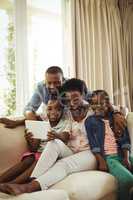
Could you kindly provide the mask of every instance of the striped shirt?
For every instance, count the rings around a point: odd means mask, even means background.
[[[117,154],[117,145],[115,137],[113,132],[110,126],[109,121],[110,120],[103,120],[105,124],[105,134],[104,145],[104,149],[105,155]]]

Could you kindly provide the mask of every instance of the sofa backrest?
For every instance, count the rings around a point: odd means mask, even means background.
[[[19,161],[20,161],[22,154],[28,150],[24,136],[24,126],[19,127],[14,129],[9,129],[5,128],[3,124],[0,124],[0,174],[1,174],[9,168]],[[133,112],[129,112],[127,116],[127,124],[130,135],[132,147],[131,150],[133,156]]]

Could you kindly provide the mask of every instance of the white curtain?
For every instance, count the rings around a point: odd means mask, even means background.
[[[124,46],[125,54],[126,66],[128,78],[128,82],[130,94],[131,105],[131,109],[133,112],[133,0],[126,0],[126,6],[122,5],[122,12],[123,20],[123,24]],[[123,8],[124,6],[124,10]]]
[[[16,39],[16,113],[14,114],[18,115],[22,115],[24,107],[26,104],[29,98],[30,93],[29,90],[29,77],[30,75],[28,65],[28,50],[27,31],[27,11],[26,0],[15,0],[15,13]]]
[[[71,65],[74,69],[71,74],[74,76],[81,78],[87,82],[88,86],[91,90],[98,89],[105,89],[109,93],[113,103],[122,105],[127,106],[130,110],[129,89],[127,79],[127,73],[125,63],[123,48],[122,26],[121,21],[119,9],[117,0],[68,0],[67,3],[67,11],[68,9],[67,17],[69,24],[68,28],[69,30],[70,47],[70,54]]]

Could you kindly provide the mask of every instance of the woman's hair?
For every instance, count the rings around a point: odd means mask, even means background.
[[[86,95],[87,93],[87,87],[84,81],[76,78],[74,78],[67,80],[62,86],[62,92],[65,92],[76,91],[80,92],[81,95]]]

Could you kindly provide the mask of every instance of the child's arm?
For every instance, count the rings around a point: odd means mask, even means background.
[[[123,149],[123,164],[127,169],[132,170],[132,167],[131,163],[129,159],[129,150],[127,149]]]
[[[33,152],[36,152],[40,146],[40,144],[41,140],[39,139],[33,138],[33,134],[30,132],[25,132],[25,138],[27,142],[29,150]]]
[[[48,140],[50,140],[59,139],[63,141],[65,143],[67,143],[69,139],[70,134],[68,133],[70,132],[63,132],[59,134],[59,133],[52,132],[48,132],[48,136],[47,134]]]
[[[94,153],[95,157],[97,161],[98,166],[98,170],[107,172],[108,171],[108,167],[106,162],[103,157],[102,157],[100,153]]]

